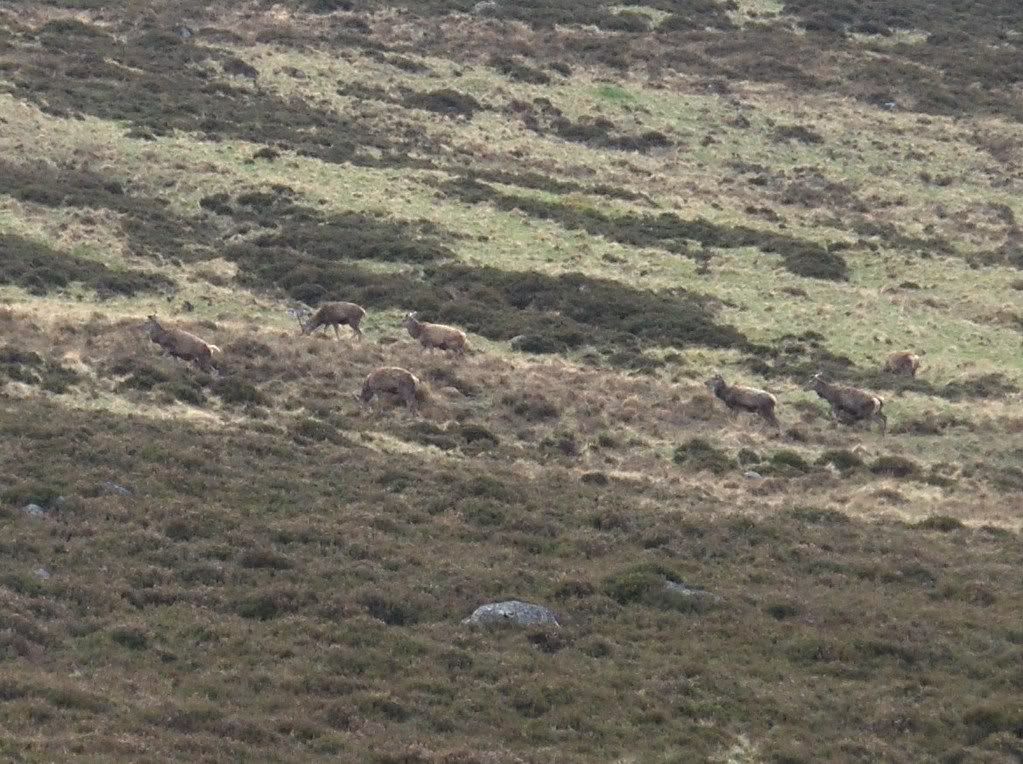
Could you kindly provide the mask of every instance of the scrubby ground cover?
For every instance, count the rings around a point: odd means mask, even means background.
[[[1023,753],[1020,506],[1023,448],[1021,326],[1019,10],[1014,3],[735,2],[559,3],[369,2],[110,4],[16,1],[0,9],[0,542],[0,754],[15,760],[97,758],[433,761],[1016,761]],[[833,424],[805,381],[818,370],[885,396],[889,435]],[[221,346],[219,377],[160,355],[140,326],[152,312]],[[298,335],[289,307],[346,299],[367,307],[364,342]],[[426,383],[421,418],[386,400],[364,409],[351,395],[376,365],[405,365]],[[778,395],[781,432],[725,411],[701,383],[715,371]],[[478,604],[506,598],[537,602],[559,612],[561,629],[475,630],[460,623]],[[467,329],[473,351],[459,360],[418,348],[398,325],[405,310]],[[909,381],[879,371],[885,354],[902,348],[925,352],[921,376]],[[710,592],[695,599],[670,582]]]

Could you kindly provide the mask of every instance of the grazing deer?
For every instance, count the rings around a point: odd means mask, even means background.
[[[149,315],[144,325],[151,340],[172,356],[188,361],[194,362],[199,368],[208,373],[218,373],[212,362],[213,352],[220,353],[220,348],[205,341],[193,334],[181,329],[163,327],[154,315]]]
[[[375,395],[383,393],[390,394],[395,394],[402,398],[410,412],[414,414],[418,414],[418,396],[421,391],[421,383],[412,373],[405,369],[397,367],[380,367],[370,373],[366,378],[360,393],[355,397],[364,404],[368,404]]]
[[[310,334],[322,327],[333,326],[336,338],[340,339],[339,325],[348,325],[353,331],[357,339],[361,341],[362,335],[360,324],[366,314],[365,309],[358,305],[348,302],[330,302],[320,305],[310,316],[307,312],[295,311],[289,311],[298,321],[302,335]],[[302,319],[303,315],[308,315],[307,320],[303,323]]]

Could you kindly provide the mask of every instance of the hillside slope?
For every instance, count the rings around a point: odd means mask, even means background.
[[[601,6],[570,0],[523,2],[320,0],[236,5],[13,1],[0,10],[0,551],[0,753],[12,760],[98,759],[434,762],[665,761],[1016,761],[1023,755],[1021,526],[1023,213],[1023,12],[1016,2],[887,1],[717,0]],[[889,432],[836,423],[806,382],[818,371],[883,397]],[[219,376],[161,354],[141,328],[150,313],[217,343]],[[365,305],[364,337],[300,336],[290,309],[337,298]],[[352,396],[376,366],[408,367],[426,386],[419,418],[389,400],[362,407]],[[781,428],[728,412],[703,384],[715,372],[776,395]],[[480,604],[514,598],[557,612],[562,626],[481,630],[462,623]],[[463,358],[419,348],[399,325],[409,310],[468,331],[472,351]],[[884,373],[881,363],[895,349],[924,354],[916,379]]]

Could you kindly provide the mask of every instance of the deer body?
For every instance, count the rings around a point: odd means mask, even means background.
[[[744,411],[756,414],[775,427],[781,427],[774,413],[777,404],[777,400],[774,395],[758,389],[739,385],[728,385],[720,375],[716,375],[705,383],[716,397],[725,403],[730,410]]]
[[[418,412],[417,394],[420,388],[420,381],[408,370],[398,367],[382,367],[373,371],[366,377],[361,392],[357,397],[362,403],[369,403],[375,395],[382,393],[398,395],[404,401],[410,412],[414,414]]]
[[[819,396],[830,404],[832,417],[839,421],[850,423],[861,420],[876,421],[881,424],[881,435],[886,434],[887,418],[883,411],[884,400],[880,397],[849,386],[837,385],[827,382],[819,372],[812,378],[810,386]]]
[[[353,331],[357,339],[361,340],[362,334],[360,324],[366,313],[365,309],[358,305],[348,302],[329,302],[320,306],[304,323],[299,319],[302,335],[310,334],[320,328],[329,326],[333,327],[336,338],[340,339],[339,325],[348,325]]]
[[[890,354],[886,360],[883,371],[893,374],[915,377],[921,363],[921,357],[909,351],[901,351]]]
[[[220,352],[220,348],[215,345],[210,344],[193,334],[181,329],[163,327],[154,315],[149,315],[144,325],[152,342],[157,344],[166,352],[174,357],[193,362],[202,370],[208,372],[215,372],[212,361],[213,352]]]
[[[452,350],[459,354],[464,354],[467,341],[465,333],[455,327],[418,321],[414,312],[406,315],[402,322],[412,338],[417,339],[424,348],[431,349]]]

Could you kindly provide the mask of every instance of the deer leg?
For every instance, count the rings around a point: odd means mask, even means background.
[[[340,333],[338,324],[333,324],[333,329],[335,334],[336,340],[340,341]]]
[[[404,391],[403,396],[407,407],[411,414],[415,416],[418,415],[418,408],[416,398],[416,394],[414,390],[410,391]]]

